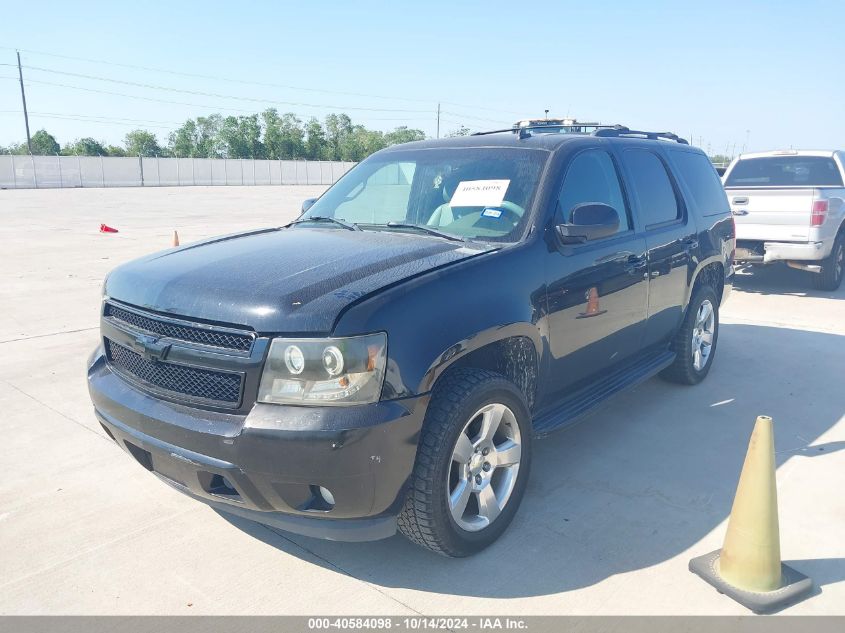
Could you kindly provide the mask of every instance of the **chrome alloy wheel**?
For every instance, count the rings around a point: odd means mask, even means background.
[[[705,299],[698,310],[693,328],[691,349],[693,362],[693,366],[696,371],[701,371],[706,365],[711,352],[715,334],[715,312],[713,306],[709,300]]]
[[[834,278],[837,280],[841,278],[843,271],[843,267],[845,264],[845,246],[840,244],[836,255],[834,261]]]
[[[513,492],[517,479],[522,451],[520,429],[513,412],[504,404],[494,403],[483,407],[472,416],[461,431],[452,454],[446,490],[451,515],[459,527],[466,531],[477,532],[489,526],[501,513]]]

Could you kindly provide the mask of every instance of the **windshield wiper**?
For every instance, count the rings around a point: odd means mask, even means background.
[[[356,231],[360,231],[362,230],[356,223],[333,217],[327,216],[313,216],[311,217],[301,218],[291,222],[291,225],[307,222],[328,222],[336,224],[348,230]]]
[[[404,228],[413,229],[432,235],[455,241],[464,242],[465,238],[448,233],[432,228],[426,225],[421,225],[409,223],[405,223],[393,221],[389,221],[385,226],[392,228]]]

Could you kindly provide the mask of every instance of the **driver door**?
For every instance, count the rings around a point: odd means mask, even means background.
[[[547,277],[551,393],[560,396],[578,383],[586,383],[611,367],[628,359],[640,349],[647,317],[648,282],[645,238],[634,233],[629,207],[621,185],[615,161],[607,151],[598,148],[583,150],[570,161],[558,196],[554,225],[568,222],[571,208],[584,203],[604,203],[618,211],[620,223],[616,234],[578,245],[560,245],[548,254]]]

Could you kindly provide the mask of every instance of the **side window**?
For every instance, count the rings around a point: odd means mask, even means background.
[[[631,178],[631,184],[639,203],[638,208],[642,224],[646,227],[675,220],[680,217],[680,211],[674,189],[670,180],[663,162],[653,153],[647,150],[626,150],[623,154],[622,160]]]
[[[616,168],[609,154],[602,150],[588,150],[577,155],[570,164],[558,198],[559,212],[564,215],[564,220],[568,222],[568,215],[572,208],[579,204],[591,202],[604,203],[616,209],[620,217],[619,233],[630,229],[627,211]]]
[[[715,169],[708,158],[702,154],[685,151],[670,151],[671,155],[674,161],[680,176],[689,189],[695,203],[702,215],[709,216],[729,213],[730,209],[724,189]]]

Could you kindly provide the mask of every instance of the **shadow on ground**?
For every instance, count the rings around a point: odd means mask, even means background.
[[[400,587],[456,595],[510,598],[558,593],[592,585],[612,576],[656,565],[690,549],[727,518],[753,423],[760,413],[775,417],[777,464],[806,455],[828,460],[845,442],[817,443],[817,438],[843,418],[845,406],[841,398],[830,398],[831,376],[840,374],[845,352],[845,336],[762,326],[723,324],[716,362],[706,382],[694,387],[670,385],[656,378],[612,401],[578,425],[536,443],[534,465],[526,497],[509,531],[495,544],[472,559],[450,560],[427,552],[398,537],[375,543],[331,543],[273,531],[250,522],[228,517],[238,528],[297,557],[316,556],[322,565],[379,586]],[[845,580],[845,563],[840,558],[789,562],[821,585]]]
[[[845,293],[841,287],[839,291],[824,291],[815,289],[813,283],[814,273],[793,269],[781,263],[771,265],[747,267],[734,275],[734,288],[742,292],[765,295],[785,295],[841,299],[845,299]]]

